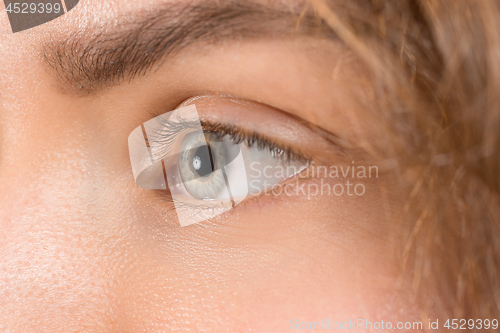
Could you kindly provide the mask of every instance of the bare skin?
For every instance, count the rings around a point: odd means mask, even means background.
[[[197,105],[203,117],[263,133],[279,142],[307,152],[329,165],[348,166],[363,159],[362,155],[338,154],[328,141],[315,135],[298,120],[305,120],[354,145],[360,145],[358,134],[364,130],[365,111],[356,104],[355,93],[368,88],[353,56],[340,43],[305,37],[243,39],[219,44],[195,43],[169,58],[154,72],[89,93],[67,89],[44,62],[40,46],[49,41],[61,40],[73,33],[92,34],[91,25],[104,26],[174,0],[82,1],[73,11],[54,21],[22,33],[10,34],[5,11],[0,16],[0,85],[0,332],[163,332],[182,331],[205,332],[283,332],[325,319],[340,323],[360,319],[376,322],[411,322],[420,320],[409,294],[407,280],[400,275],[395,231],[403,214],[397,199],[399,194],[387,173],[381,172],[377,179],[359,179],[366,189],[365,195],[267,195],[255,198],[210,221],[181,228],[159,193],[136,187],[131,171],[126,138],[134,128],[151,118],[150,110],[168,112],[189,98],[204,96]],[[247,102],[236,111],[223,95]],[[303,179],[304,186],[324,184],[319,178]],[[333,186],[339,180],[324,179]]]

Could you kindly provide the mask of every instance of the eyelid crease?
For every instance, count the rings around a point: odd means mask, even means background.
[[[198,129],[201,122],[202,130],[206,133],[213,133],[220,139],[227,135],[230,137],[234,144],[246,143],[249,148],[255,146],[260,150],[269,149],[272,155],[285,164],[295,161],[309,163],[315,161],[314,157],[290,146],[278,143],[275,140],[255,131],[248,131],[238,126],[214,122],[200,119],[200,123],[182,120],[176,122],[166,121],[160,116],[165,112],[150,110],[148,112],[152,118],[161,122],[162,128],[161,132],[157,138],[157,143],[161,143],[163,147],[171,147],[179,134],[190,129]],[[153,154],[154,160],[159,160],[168,155],[169,151],[162,149],[157,149]],[[184,102],[180,106],[186,106]]]
[[[310,131],[313,135],[318,136],[317,140],[323,141],[321,145],[323,149],[312,154],[304,152],[304,149],[298,149],[286,144],[279,143],[279,140],[265,135],[253,130],[247,130],[240,126],[227,123],[223,121],[217,123],[208,119],[200,113],[200,122],[204,132],[219,132],[219,138],[227,134],[237,143],[245,142],[251,146],[257,144],[257,148],[262,149],[268,149],[272,152],[274,151],[277,157],[284,154],[285,158],[281,162],[286,162],[292,160],[309,163],[313,162],[319,165],[335,163],[339,159],[352,158],[352,154],[359,155],[359,159],[364,155],[359,147],[357,148],[350,142],[329,131],[318,125],[308,121],[295,114],[282,110],[271,105],[259,103],[252,100],[239,97],[234,95],[222,93],[203,93],[186,99],[176,106],[175,109],[182,108],[201,100],[216,98],[217,99],[225,100],[242,105],[249,103],[254,104],[261,104],[266,107],[273,109],[289,118],[291,118],[306,130]],[[187,128],[192,127],[188,124],[169,124],[165,122],[165,129],[172,135],[179,131],[183,125]],[[146,108],[146,112],[153,118],[157,118],[165,113],[164,109],[156,108]],[[336,156],[332,159],[326,155]],[[191,125],[198,127],[199,123]],[[161,156],[155,155],[159,160]]]
[[[342,138],[318,125],[308,121],[295,114],[275,108],[278,111],[286,114],[286,116],[292,118],[303,126],[307,128],[322,138],[330,144],[335,147],[337,152],[343,156],[346,156],[348,150],[353,148],[351,143],[342,139]],[[240,105],[245,105],[245,103],[256,103],[253,101],[229,94],[216,93],[214,94],[198,95],[185,100],[177,107],[183,107],[203,99],[215,98],[213,97],[224,99]],[[161,114],[161,112],[152,113],[153,117]],[[310,157],[313,161],[314,158]]]

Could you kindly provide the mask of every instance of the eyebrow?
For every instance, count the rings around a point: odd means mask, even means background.
[[[202,42],[214,44],[229,40],[260,38],[281,38],[292,35],[311,35],[330,38],[334,35],[331,29],[306,6],[301,10],[264,5],[250,0],[236,1],[203,1],[187,4],[181,1],[159,4],[154,12],[149,12],[134,14],[135,19],[129,20],[118,30],[115,26],[113,31],[100,33],[88,40],[75,33],[63,40],[57,41],[51,40],[43,45],[43,60],[59,80],[63,89],[90,93],[101,90],[105,87],[145,75],[154,68],[159,68],[167,56],[176,54],[189,45]]]

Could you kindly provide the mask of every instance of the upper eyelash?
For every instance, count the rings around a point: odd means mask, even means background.
[[[221,138],[227,135],[235,144],[245,143],[249,147],[255,146],[260,150],[268,149],[271,153],[273,157],[280,159],[283,163],[288,163],[292,161],[298,161],[306,163],[311,161],[312,159],[301,152],[291,147],[279,144],[265,136],[254,131],[248,132],[233,125],[219,124],[203,121],[201,123],[203,131],[213,133],[219,138]]]
[[[236,144],[244,143],[249,147],[255,146],[260,150],[268,149],[271,153],[273,157],[280,159],[281,162],[285,164],[295,161],[307,163],[312,161],[312,158],[301,152],[289,146],[279,144],[267,137],[254,131],[248,132],[236,126],[205,121],[201,121],[202,132],[215,134],[220,139],[227,136]],[[161,129],[157,134],[156,142],[160,144],[160,149],[156,150],[154,158],[158,160],[162,159],[168,155],[169,149],[177,138],[178,134],[189,129],[199,129],[200,123],[195,121],[189,121],[183,120],[176,122],[160,119],[158,118],[162,125]]]

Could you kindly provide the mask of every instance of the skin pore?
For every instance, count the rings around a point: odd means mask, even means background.
[[[195,42],[164,58],[161,65],[142,75],[116,82],[85,85],[80,78],[72,85],[47,64],[46,46],[77,36],[83,46],[99,34],[110,34],[134,19],[134,15],[175,4],[175,0],[80,1],[78,7],[57,20],[22,33],[10,34],[5,12],[0,14],[0,245],[0,330],[15,332],[139,332],[203,331],[212,332],[289,332],[292,322],[334,321],[413,322],[422,320],[411,298],[411,281],[400,275],[399,232],[404,217],[403,198],[389,171],[381,166],[378,179],[355,179],[366,187],[365,195],[266,195],[252,199],[213,220],[181,228],[165,199],[166,194],[140,188],[133,181],[126,139],[132,130],[156,115],[172,110],[188,99],[203,96],[195,102],[203,119],[234,125],[248,131],[256,131],[280,144],[291,146],[327,166],[376,165],[362,153],[363,140],[377,142],[380,134],[371,129],[369,116],[356,100],[361,96],[369,98],[370,87],[356,58],[338,41],[304,35],[268,35]],[[305,186],[339,183],[338,179],[313,178],[301,180]],[[348,147],[340,150],[332,136]]]

